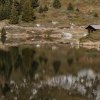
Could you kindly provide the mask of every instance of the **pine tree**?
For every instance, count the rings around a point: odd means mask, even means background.
[[[4,4],[3,5],[5,4],[5,0],[0,0],[0,4]]]
[[[24,3],[22,13],[22,20],[27,22],[32,21],[35,19],[34,12],[33,11],[33,7],[32,9],[30,0],[28,0]]]
[[[10,19],[10,23],[13,24],[18,24],[19,19],[18,12],[15,7],[14,4],[12,6]]]
[[[53,7],[57,9],[59,9],[61,6],[61,4],[59,0],[54,0],[53,3]]]
[[[18,15],[20,15],[22,11],[22,7],[21,2],[17,1],[14,1],[14,5],[18,13]]]
[[[0,20],[3,20],[4,19],[3,12],[3,6],[1,6],[0,9]]]
[[[11,10],[11,5],[9,4],[11,4],[9,0],[3,0],[5,1],[2,0],[1,4],[0,5],[0,20],[7,19],[9,19]]]
[[[38,11],[39,13],[43,13],[44,11],[43,7],[41,6],[40,6]]]
[[[1,42],[4,44],[6,40],[6,32],[5,28],[2,28],[1,33]]]
[[[5,3],[3,7],[3,15],[4,19],[9,19],[10,18],[11,10],[11,2],[9,0],[5,0]]]
[[[32,7],[35,8],[39,6],[39,4],[38,0],[32,0]]]

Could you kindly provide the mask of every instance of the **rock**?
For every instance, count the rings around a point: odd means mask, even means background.
[[[32,92],[33,95],[36,95],[37,94],[37,90],[35,89],[33,89]]]
[[[35,75],[35,80],[38,80],[39,78],[40,77],[38,73],[36,74]]]
[[[83,77],[80,81],[82,84],[84,81]]]
[[[52,46],[52,50],[56,50],[58,48],[56,46]]]
[[[90,69],[86,70],[88,69],[85,69],[78,72],[78,77],[81,78],[86,77],[88,79],[86,80],[91,80],[91,79],[95,80],[96,74]]]
[[[78,83],[77,89],[78,93],[82,94],[80,95],[85,95],[86,94],[86,90],[84,86],[79,84]]]
[[[18,98],[16,97],[14,97],[14,100],[18,100]]]
[[[26,79],[24,77],[23,82],[26,83]]]
[[[34,96],[30,96],[29,100],[33,100],[34,98]]]
[[[37,28],[38,27],[42,26],[40,24],[36,24]]]
[[[10,83],[10,85],[15,85],[15,81],[13,80],[11,80]]]
[[[52,21],[53,26],[54,25],[58,24],[58,22],[56,21]]]
[[[38,44],[35,46],[38,48],[40,48],[40,45]]]
[[[63,38],[66,39],[71,39],[73,37],[71,33],[63,32]]]
[[[90,81],[88,82],[86,82],[86,87],[87,87],[91,88],[92,86],[92,82]]]

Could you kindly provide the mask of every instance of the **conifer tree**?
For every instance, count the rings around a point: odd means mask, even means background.
[[[59,0],[54,0],[53,3],[53,7],[57,9],[59,9],[61,6],[61,4]]]
[[[14,1],[14,5],[18,13],[18,15],[20,15],[22,11],[22,7],[21,2],[17,1]]]
[[[3,20],[4,19],[3,14],[3,6],[1,6],[0,9],[0,20]]]
[[[0,4],[0,20],[7,19],[9,19],[11,10],[10,1],[8,0],[3,0],[5,1],[2,0]]]
[[[39,6],[39,4],[38,0],[32,0],[32,7],[35,8]]]
[[[11,10],[11,4],[9,0],[5,0],[5,3],[3,7],[3,15],[4,19],[9,19],[10,18]]]
[[[39,13],[43,13],[44,11],[43,7],[41,6],[40,6],[38,11]]]
[[[18,12],[15,7],[14,4],[12,6],[10,19],[10,23],[13,24],[18,24],[19,19]]]
[[[34,12],[33,11],[33,7],[32,9],[30,0],[28,0],[24,3],[22,13],[22,20],[27,22],[32,21],[35,19]]]

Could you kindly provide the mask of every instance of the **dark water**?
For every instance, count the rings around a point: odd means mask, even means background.
[[[0,94],[2,98],[9,98],[7,99],[9,100],[29,100],[41,100],[39,99],[43,100],[66,100],[68,99],[64,99],[63,97],[70,98],[69,100],[88,100],[86,96],[77,96],[77,94],[73,96],[69,95],[68,95],[67,91],[63,90],[61,90],[55,89],[58,90],[54,92],[54,88],[48,88],[45,90],[44,88],[40,89],[37,96],[33,99],[29,99],[32,93],[31,94],[31,89],[35,87],[33,84],[46,80],[54,76],[63,75],[67,75],[69,74],[76,75],[78,71],[82,70],[83,69],[91,69],[97,73],[100,73],[100,68],[99,70],[100,64],[100,55],[99,51],[93,50],[95,49],[90,50],[82,48],[78,49],[61,46],[45,46],[36,48],[35,46],[11,46],[13,47],[9,47],[8,50],[0,50]],[[16,86],[13,87],[11,84],[12,80],[18,85],[17,89],[18,88],[20,90],[15,89]],[[20,86],[23,82],[24,79],[25,83],[27,80],[27,85],[23,84],[26,86],[25,88],[21,87]],[[61,95],[59,98],[55,95],[59,95],[60,92],[60,96]],[[13,88],[14,92],[11,92],[11,89]],[[49,94],[50,98],[46,98]],[[19,94],[16,93],[19,91]],[[4,99],[4,100],[8,100],[6,99]],[[52,99],[55,98],[57,99]]]

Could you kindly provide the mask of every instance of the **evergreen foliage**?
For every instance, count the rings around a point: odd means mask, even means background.
[[[31,6],[31,2],[28,0],[24,3],[22,13],[22,20],[27,22],[32,21],[35,19],[34,12],[33,13],[33,8]]]
[[[32,0],[32,7],[35,8],[39,6],[39,4],[38,0]]]
[[[19,19],[18,12],[15,6],[13,4],[12,7],[11,12],[10,23],[13,24],[18,24]]]
[[[20,15],[22,11],[22,6],[20,2],[16,1],[14,1],[14,5],[18,13],[18,15]]]
[[[59,0],[54,0],[53,3],[53,7],[57,9],[59,9],[61,6],[61,4]]]
[[[10,17],[11,9],[11,2],[9,0],[5,0],[5,1],[1,3],[0,10],[0,20],[7,19],[11,18]]]
[[[44,11],[43,7],[41,6],[40,6],[38,11],[39,13],[43,13]]]
[[[43,6],[40,6],[38,12],[41,13],[49,11],[48,10],[48,8],[46,4],[43,8]]]

